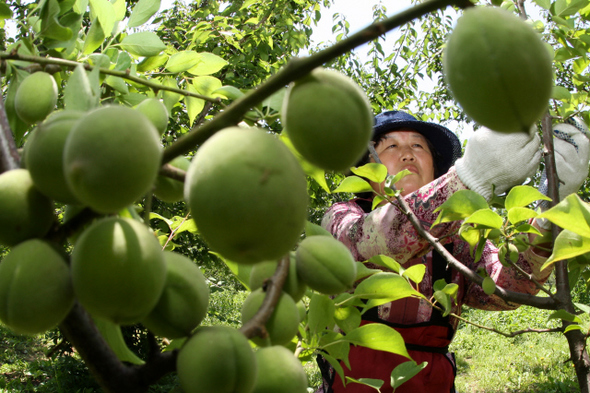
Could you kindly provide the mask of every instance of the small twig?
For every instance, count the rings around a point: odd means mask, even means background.
[[[280,260],[274,274],[270,280],[268,280],[266,290],[266,295],[260,308],[253,318],[244,324],[240,329],[241,332],[249,338],[259,336],[263,337],[266,333],[266,330],[264,326],[272,314],[273,311],[279,300],[285,280],[289,271],[290,257],[288,254]]]
[[[407,216],[415,229],[435,250],[440,253],[450,266],[471,281],[481,286],[483,281],[483,278],[460,262],[441,244],[439,239],[435,238],[430,232],[423,228],[417,217],[410,208],[404,197],[395,192],[397,202],[402,213]],[[520,304],[524,304],[543,309],[555,309],[557,303],[553,298],[547,297],[545,298],[513,291],[508,291],[498,286],[497,285],[494,294],[507,302],[512,302]],[[371,155],[377,163],[381,163],[372,143],[369,143],[368,147]],[[389,200],[388,195],[382,195],[385,199]],[[391,188],[395,191],[394,185],[390,185]]]
[[[221,103],[221,98],[213,98],[181,89],[162,85],[130,74],[129,70],[121,71],[99,67],[95,67],[89,64],[59,58],[25,55],[12,51],[8,53],[0,53],[0,60],[14,60],[30,62],[40,64],[50,64],[57,65],[69,68],[75,68],[80,64],[88,71],[98,68],[101,74],[116,76],[145,86],[155,91],[163,90],[173,92],[184,96],[196,98],[215,103]]]

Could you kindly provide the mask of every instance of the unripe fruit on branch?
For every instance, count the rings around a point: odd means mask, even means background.
[[[52,224],[54,216],[52,201],[44,195],[35,187],[28,171],[24,169],[15,169],[0,174],[0,244],[7,246],[12,246],[24,240],[36,237],[42,237],[48,232]]]
[[[533,28],[511,12],[495,7],[470,7],[463,12],[448,40],[443,56],[443,69],[445,77],[454,97],[468,116],[480,124],[496,131],[505,132],[528,132],[531,126],[541,118],[547,108],[553,86],[552,59],[545,44]]]
[[[24,158],[26,167],[29,171],[36,187],[43,193],[54,200],[64,203],[74,203],[78,202],[65,179],[63,163],[63,154],[66,140],[75,123],[84,116],[84,112],[78,111],[61,111],[53,114],[35,128],[26,143]]]
[[[265,327],[268,333],[268,338],[255,337],[250,339],[259,346],[274,345],[287,345],[297,333],[300,320],[300,315],[296,304],[290,296],[282,291],[278,302],[270,317],[266,322]],[[266,292],[261,289],[257,289],[249,294],[243,304],[241,313],[242,317],[242,323],[245,323],[254,317],[260,308],[266,296]]]
[[[336,71],[319,68],[313,71],[290,86],[285,97],[281,118],[287,134],[298,152],[310,162],[325,170],[344,171],[355,164],[365,152],[372,133],[373,117],[369,101],[362,89],[350,78]]]
[[[496,287],[495,283],[491,277],[486,276],[483,280],[482,284],[482,288],[484,292],[488,295],[492,295],[495,291]]]
[[[199,232],[211,248],[230,260],[240,263],[252,263],[280,258],[295,246],[303,230],[307,216],[307,183],[304,173],[295,157],[279,139],[261,129],[230,127],[218,132],[210,138],[197,150],[186,176],[184,194]]]
[[[255,355],[246,337],[239,330],[226,326],[200,327],[193,336],[189,338],[180,350],[177,359],[177,372],[181,387],[185,393],[250,393],[253,389],[257,374],[257,364]]]
[[[139,111],[145,115],[152,123],[158,132],[158,137],[162,136],[166,130],[168,123],[168,117],[169,119],[168,111],[165,106],[163,102],[157,98],[153,97],[144,100],[134,108]]]
[[[298,278],[297,274],[295,257],[294,253],[291,253],[290,260],[289,271],[284,284],[282,290],[289,294],[295,302],[299,301],[306,292],[307,286]],[[262,287],[265,281],[271,278],[274,274],[278,265],[278,261],[264,261],[254,265],[250,274],[249,286],[252,291]]]
[[[352,255],[345,245],[332,237],[324,236],[313,236],[306,238],[301,242],[296,251],[297,271],[300,278],[304,282],[312,289],[324,294],[333,295],[341,293],[352,288],[356,278],[356,264]]]
[[[71,256],[72,279],[75,293],[79,301],[90,313],[119,324],[132,324],[140,321],[148,315],[157,303],[164,287],[166,276],[166,268],[163,252],[157,238],[146,226],[136,221],[126,218],[108,217],[95,222],[83,232],[77,241]]]
[[[154,195],[161,200],[170,203],[177,202],[183,199],[184,183],[166,176],[158,175],[155,182]],[[190,166],[190,162],[186,157],[180,156],[173,159],[169,164],[174,167],[182,170],[186,172]]]
[[[206,317],[209,300],[209,287],[204,276],[197,265],[186,256],[172,252],[164,252],[167,269],[165,286],[155,307],[141,323],[156,335],[172,339],[188,336],[201,322]]]
[[[12,330],[21,334],[38,334],[57,326],[66,316],[74,303],[74,296],[70,276],[70,272],[65,260],[49,243],[38,239],[32,239],[21,243],[12,249],[0,264],[0,320]]]
[[[154,125],[141,113],[131,108],[120,106],[105,106],[90,112],[74,126],[67,139],[64,154],[64,169],[67,182],[79,201],[100,213],[115,213],[147,194],[155,182],[161,163],[162,149]]]
[[[290,350],[282,346],[273,346],[259,349],[255,354],[257,359],[259,374],[254,389],[252,393],[306,393],[308,385],[307,376],[301,363]]]
[[[20,119],[27,123],[32,124],[36,123],[44,119],[52,112],[56,105],[58,92],[57,85],[53,77],[49,74],[45,72],[35,72],[24,79],[18,87],[15,96],[15,110]]]

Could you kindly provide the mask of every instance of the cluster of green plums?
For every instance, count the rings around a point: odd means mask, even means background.
[[[342,170],[354,164],[363,152],[371,131],[371,116],[367,98],[352,81],[332,71],[320,69],[291,86],[285,108],[296,120],[284,120],[294,145],[303,152],[300,158],[278,137],[258,128],[230,127],[219,131],[199,147],[192,160],[180,156],[169,163],[187,174],[184,183],[161,175],[163,148],[160,141],[169,121],[166,109],[157,98],[148,98],[134,108],[121,105],[105,105],[86,112],[56,109],[57,87],[52,76],[44,72],[33,73],[18,86],[15,103],[17,115],[33,127],[26,138],[20,168],[0,174],[0,244],[11,249],[0,265],[0,321],[18,333],[36,334],[54,327],[63,321],[77,300],[94,318],[118,325],[141,323],[156,335],[172,339],[188,337],[178,356],[178,374],[184,389],[191,392],[225,391],[262,392],[278,391],[305,392],[308,384],[301,364],[285,346],[293,339],[306,312],[301,300],[308,288],[327,294],[336,294],[351,288],[356,278],[356,264],[348,249],[330,236],[310,236],[301,241],[308,214],[307,180],[299,159],[304,159],[326,170]],[[206,279],[193,261],[179,254],[163,250],[153,231],[146,224],[123,213],[151,193],[164,202],[186,201],[201,236],[214,251],[231,261],[252,266],[252,292],[242,308],[243,323],[254,317],[266,295],[264,283],[272,276],[281,257],[291,255],[290,272],[278,304],[265,327],[268,335],[251,339],[261,347],[254,352],[246,337],[236,329],[225,327],[199,327],[208,309],[209,288]],[[308,101],[309,90],[345,97],[342,104],[351,117],[332,116],[330,135],[343,130],[344,124],[360,116],[347,130],[355,145],[348,150],[333,146],[298,120],[300,112],[314,108]],[[68,248],[50,241],[54,231],[84,209],[92,210],[98,216],[69,238]],[[62,223],[55,214],[56,203],[67,206]],[[313,159],[326,147],[327,158]],[[219,361],[210,361],[211,350],[218,354]],[[219,386],[220,382],[234,386],[228,390]],[[200,365],[201,374],[196,373],[194,365]]]

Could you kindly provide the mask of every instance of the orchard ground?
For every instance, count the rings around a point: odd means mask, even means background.
[[[452,347],[456,354],[458,366],[457,389],[459,393],[571,393],[580,392],[571,362],[567,362],[569,352],[565,336],[557,333],[531,333],[509,338],[461,323]],[[61,338],[56,329],[34,337],[16,336],[4,327],[0,327],[1,344],[0,349],[0,392],[77,392],[81,393],[100,392],[98,387],[75,352],[70,352],[70,347],[62,345],[50,358],[46,354],[60,342]],[[524,306],[514,311],[506,312],[493,312],[465,309],[463,315],[473,322],[507,332],[527,328],[547,328],[547,317],[550,313]],[[220,290],[211,294],[211,307],[204,323],[208,325],[219,324],[239,326],[240,320],[239,311],[247,293],[228,290]],[[151,388],[150,393],[180,392],[175,375],[170,375]],[[310,362],[305,366],[311,388],[315,389],[320,384],[320,376],[314,362]],[[125,330],[125,336],[132,341],[137,331],[131,327]],[[134,348],[140,355],[143,348]]]

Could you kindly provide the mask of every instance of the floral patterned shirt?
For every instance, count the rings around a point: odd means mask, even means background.
[[[357,261],[365,261],[374,256],[382,254],[393,258],[406,268],[416,264],[426,264],[426,273],[419,287],[420,292],[428,297],[432,296],[432,247],[416,231],[409,220],[398,207],[390,204],[379,207],[367,214],[355,200],[335,204],[326,212],[321,225],[348,247]],[[498,250],[490,241],[486,243],[480,260],[476,263],[470,252],[469,245],[458,236],[457,232],[461,224],[460,220],[431,227],[438,214],[433,211],[443,203],[455,192],[466,188],[452,167],[447,173],[413,193],[406,196],[405,199],[425,229],[430,230],[431,234],[440,239],[442,244],[453,243],[453,253],[456,259],[474,271],[484,268],[497,285],[507,290],[531,294],[539,292],[537,286],[514,268],[503,266],[498,258]],[[453,270],[451,274],[451,281],[459,285],[458,300],[452,311],[459,315],[463,304],[485,310],[508,310],[516,308],[518,304],[509,304],[495,295],[486,295],[481,288]],[[406,325],[430,321],[432,309],[426,301],[413,298],[406,298],[380,306],[378,312],[379,318],[388,322]],[[546,258],[535,254],[530,248],[519,255],[517,265],[541,283],[545,282],[551,273],[551,269],[539,270]],[[452,318],[450,322],[455,329],[459,320]],[[384,268],[367,265],[371,268]]]

